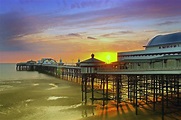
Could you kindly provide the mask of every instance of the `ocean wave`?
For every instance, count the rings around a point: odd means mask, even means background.
[[[35,101],[32,99],[28,99],[24,101],[28,103],[29,102]]]
[[[0,91],[2,91],[12,88],[14,86],[6,85],[1,85],[0,87]]]
[[[33,86],[38,86],[39,84],[38,83],[34,83]]]
[[[47,90],[50,90],[55,89],[59,87],[55,84],[53,83],[50,83],[49,86],[53,86]]]
[[[63,98],[69,98],[65,96],[50,96],[50,98],[49,96],[47,100],[55,100]]]

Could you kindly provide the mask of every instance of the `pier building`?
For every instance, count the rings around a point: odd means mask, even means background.
[[[118,62],[124,62],[124,64],[123,68],[129,69],[146,70],[159,70],[157,69],[164,70],[169,70],[167,69],[175,70],[179,69],[179,66],[181,66],[181,60],[180,62],[181,54],[181,32],[177,33],[175,33],[164,35],[159,35],[150,40],[148,44],[145,46],[145,50],[136,51],[128,52],[118,52]]]

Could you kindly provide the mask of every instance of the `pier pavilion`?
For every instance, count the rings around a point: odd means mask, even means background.
[[[151,106],[153,111],[160,111],[162,114],[162,120],[164,120],[164,115],[165,115],[171,112],[180,112],[181,104],[181,39],[181,32],[163,35],[159,35],[150,40],[148,44],[145,46],[145,50],[126,52],[118,52],[117,57],[117,61],[111,64],[107,64],[95,58],[92,53],[91,58],[83,61],[78,61],[77,66],[66,65],[62,63],[49,62],[49,64],[34,63],[34,70],[40,71],[58,77],[68,80],[76,82],[81,84],[82,97],[82,101],[86,103],[88,99],[87,94],[91,94],[92,104],[96,100],[102,100],[103,106],[107,104],[110,99],[116,102],[117,110],[120,107],[122,102],[128,102],[132,104],[135,108],[135,113],[139,115],[139,108],[145,104]],[[102,94],[100,96],[96,96],[94,92]],[[21,66],[17,63],[17,67]],[[45,60],[48,61],[48,59]]]

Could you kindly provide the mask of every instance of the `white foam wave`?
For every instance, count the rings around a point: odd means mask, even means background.
[[[29,99],[25,100],[25,102],[31,102],[35,100],[32,99]]]
[[[4,91],[4,90],[12,88],[14,86],[6,85],[1,85],[0,87],[0,91]]]
[[[50,98],[49,96],[47,100],[55,100],[63,98],[69,98],[65,96],[50,96]]]
[[[69,106],[60,106],[59,110],[66,110],[74,108],[77,108],[81,106],[83,104],[81,103],[77,104],[76,104]]]
[[[50,90],[55,89],[59,87],[53,83],[48,84],[51,86],[53,86],[47,90]]]
[[[40,84],[36,83],[34,84],[32,85],[34,86],[38,86]]]

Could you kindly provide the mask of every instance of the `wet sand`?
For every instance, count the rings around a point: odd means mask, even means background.
[[[120,107],[118,112],[114,102],[110,102],[107,106],[103,107],[101,101],[95,101],[96,104],[92,106],[90,100],[87,106],[83,105],[82,106],[81,97],[80,85],[71,82],[53,78],[51,79],[28,80],[24,80],[8,81],[0,82],[0,120],[58,120],[121,120],[161,120],[161,116],[160,113],[154,112],[147,110],[143,108],[139,108],[139,114],[135,116],[135,110],[131,104],[127,104],[121,103]],[[172,120],[174,117],[171,118],[166,116],[166,120]]]

